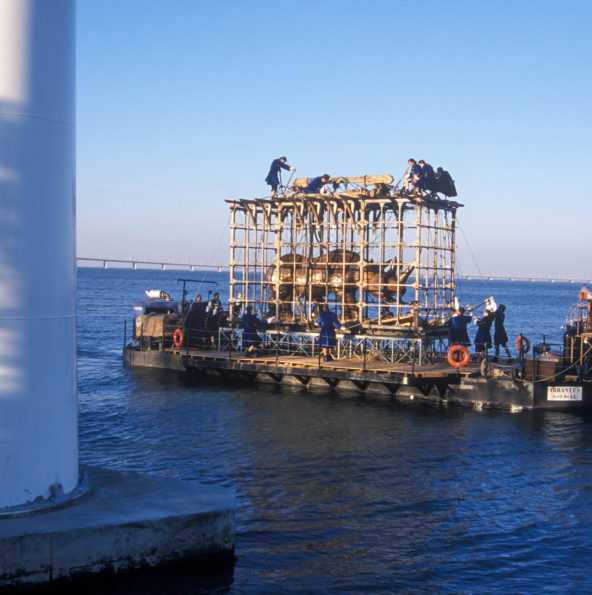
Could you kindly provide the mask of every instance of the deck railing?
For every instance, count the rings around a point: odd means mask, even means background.
[[[444,359],[447,349],[447,343],[444,335],[418,335],[398,336],[376,335],[359,335],[337,332],[334,354],[336,359],[352,358],[367,361],[378,360],[394,364],[399,363],[412,363],[419,365]],[[221,327],[216,330],[184,328],[178,324],[164,325],[162,336],[145,336],[142,324],[131,338],[126,337],[127,323],[124,328],[124,345],[131,345],[141,350],[178,350],[181,354],[190,355],[193,350],[213,349],[239,355],[243,354],[246,350],[243,344],[243,330],[234,326]],[[267,355],[287,356],[320,357],[319,331],[289,331],[278,329],[268,329],[258,332]],[[175,343],[175,331],[182,329],[182,341],[179,334]]]

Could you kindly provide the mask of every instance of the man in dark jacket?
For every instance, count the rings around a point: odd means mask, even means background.
[[[456,190],[454,181],[448,171],[442,169],[442,167],[438,167],[436,173],[436,192],[441,193],[448,197],[454,197],[458,195]]]
[[[306,194],[315,194],[320,193],[324,185],[328,183],[330,179],[329,174],[322,174],[324,175],[313,178],[308,185],[306,189]]]
[[[459,307],[449,322],[449,346],[451,347],[454,345],[470,346],[471,342],[468,335],[467,328],[467,324],[471,322],[472,317],[466,314],[465,313],[465,308]]]
[[[269,172],[265,180],[267,184],[271,186],[271,195],[272,199],[275,196],[277,189],[280,184],[280,170],[282,169],[293,172],[296,171],[295,168],[291,167],[286,163],[287,159],[285,156],[279,158],[272,161]]]
[[[480,355],[481,360],[485,360],[487,350],[492,347],[491,334],[491,327],[494,319],[494,315],[490,310],[486,309],[482,318],[477,320],[478,329],[474,340],[475,346],[475,354],[473,358],[474,360],[478,360]]]
[[[419,160],[418,164],[421,169],[420,170],[419,178],[416,184],[416,188],[419,188],[422,193],[427,191],[432,192],[436,192],[436,179],[434,171],[432,166],[423,160]]]
[[[501,303],[494,314],[495,329],[494,334],[495,357],[491,360],[497,363],[499,355],[500,346],[504,348],[508,357],[509,362],[513,361],[510,350],[507,345],[508,339],[504,324],[506,307]]]
[[[247,348],[246,353],[250,355],[258,355],[256,350],[258,346],[262,351],[263,347],[262,340],[258,334],[257,329],[260,324],[260,322],[256,315],[253,314],[252,310],[252,306],[248,305],[245,313],[242,317],[239,325],[243,330],[242,340],[243,348]]]
[[[206,304],[202,302],[202,298],[200,294],[197,294],[194,301],[191,304],[184,320],[184,336],[186,337],[187,345],[192,347],[196,346],[200,347],[203,346],[204,332],[204,324],[206,316]]]
[[[421,171],[421,167],[417,163],[415,159],[411,158],[408,161],[408,167],[405,174],[404,179],[404,190],[408,192],[410,189],[410,185],[415,185],[420,177]]]

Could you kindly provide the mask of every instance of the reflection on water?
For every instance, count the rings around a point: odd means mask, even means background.
[[[344,397],[331,393],[201,381],[183,374],[150,370],[129,370],[120,360],[122,305],[111,302],[126,280],[97,276],[81,278],[80,353],[79,372],[81,461],[87,463],[233,487],[237,494],[237,559],[230,576],[213,573],[205,584],[185,574],[172,592],[216,593],[339,592],[583,592],[592,587],[589,571],[592,469],[591,420],[586,416],[552,412],[512,414],[401,404],[380,398]]]

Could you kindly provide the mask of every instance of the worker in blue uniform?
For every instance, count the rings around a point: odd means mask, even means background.
[[[437,187],[435,174],[432,166],[423,160],[419,160],[418,164],[420,168],[420,175],[415,187],[419,189],[422,194],[426,192],[435,192]]]
[[[464,307],[459,307],[449,321],[449,346],[457,345],[461,345],[466,347],[471,345],[467,330],[467,326],[473,318],[465,313],[466,311]]]
[[[408,167],[407,172],[404,179],[404,191],[409,192],[411,185],[415,185],[419,179],[421,171],[420,167],[417,163],[415,159],[411,158],[408,161]]]
[[[197,346],[202,347],[204,339],[204,324],[206,317],[206,304],[202,300],[202,296],[198,293],[191,304],[184,320],[184,335],[187,339],[187,344],[191,346]]]
[[[476,360],[480,359],[482,360],[486,358],[486,351],[492,347],[491,332],[491,327],[494,320],[494,315],[490,310],[486,309],[482,318],[476,320],[478,327],[477,333],[475,337],[475,353],[473,359]]]
[[[280,170],[283,169],[289,171],[296,172],[295,168],[291,166],[286,163],[287,159],[284,155],[281,157],[273,160],[271,164],[269,172],[265,180],[267,184],[271,186],[271,198],[275,197],[278,187],[280,184]]]
[[[324,303],[321,307],[321,310],[317,319],[317,324],[320,325],[319,343],[322,350],[322,355],[325,361],[329,361],[333,359],[332,350],[336,345],[336,337],[335,330],[341,326],[336,314],[329,310],[328,304]]]
[[[314,194],[321,193],[324,185],[329,182],[330,178],[329,174],[322,174],[324,175],[313,178],[309,183],[307,187],[305,192],[308,194]]]
[[[492,359],[493,362],[497,362],[499,356],[500,346],[504,348],[508,357],[508,362],[512,362],[513,360],[511,353],[507,345],[508,339],[504,324],[506,307],[501,303],[494,314],[494,322],[495,324],[494,337],[495,355]]]
[[[246,346],[247,350],[246,353],[253,356],[258,355],[257,347],[262,350],[263,348],[263,342],[258,334],[257,330],[261,323],[257,316],[252,313],[252,306],[249,305],[242,317],[239,325],[243,330],[242,340],[243,350]]]

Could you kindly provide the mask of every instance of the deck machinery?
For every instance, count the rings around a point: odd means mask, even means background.
[[[417,196],[394,190],[391,175],[330,179],[331,193],[305,194],[306,179],[296,180],[290,189],[272,199],[230,200],[230,310],[237,316],[249,306],[267,323],[268,335],[274,335],[272,342],[302,347],[303,341],[313,345],[317,333],[316,324],[320,303],[327,303],[340,319],[344,333],[340,345],[347,342],[349,351],[368,348],[392,354],[388,359],[420,350],[424,353],[445,350],[441,340],[446,333],[445,323],[453,308],[455,292],[455,243],[456,211],[462,205],[435,195]]]
[[[579,297],[579,301],[571,307],[567,315],[564,327],[563,364],[577,369],[579,374],[587,376],[592,370],[592,292],[587,286],[583,286],[580,290]]]

